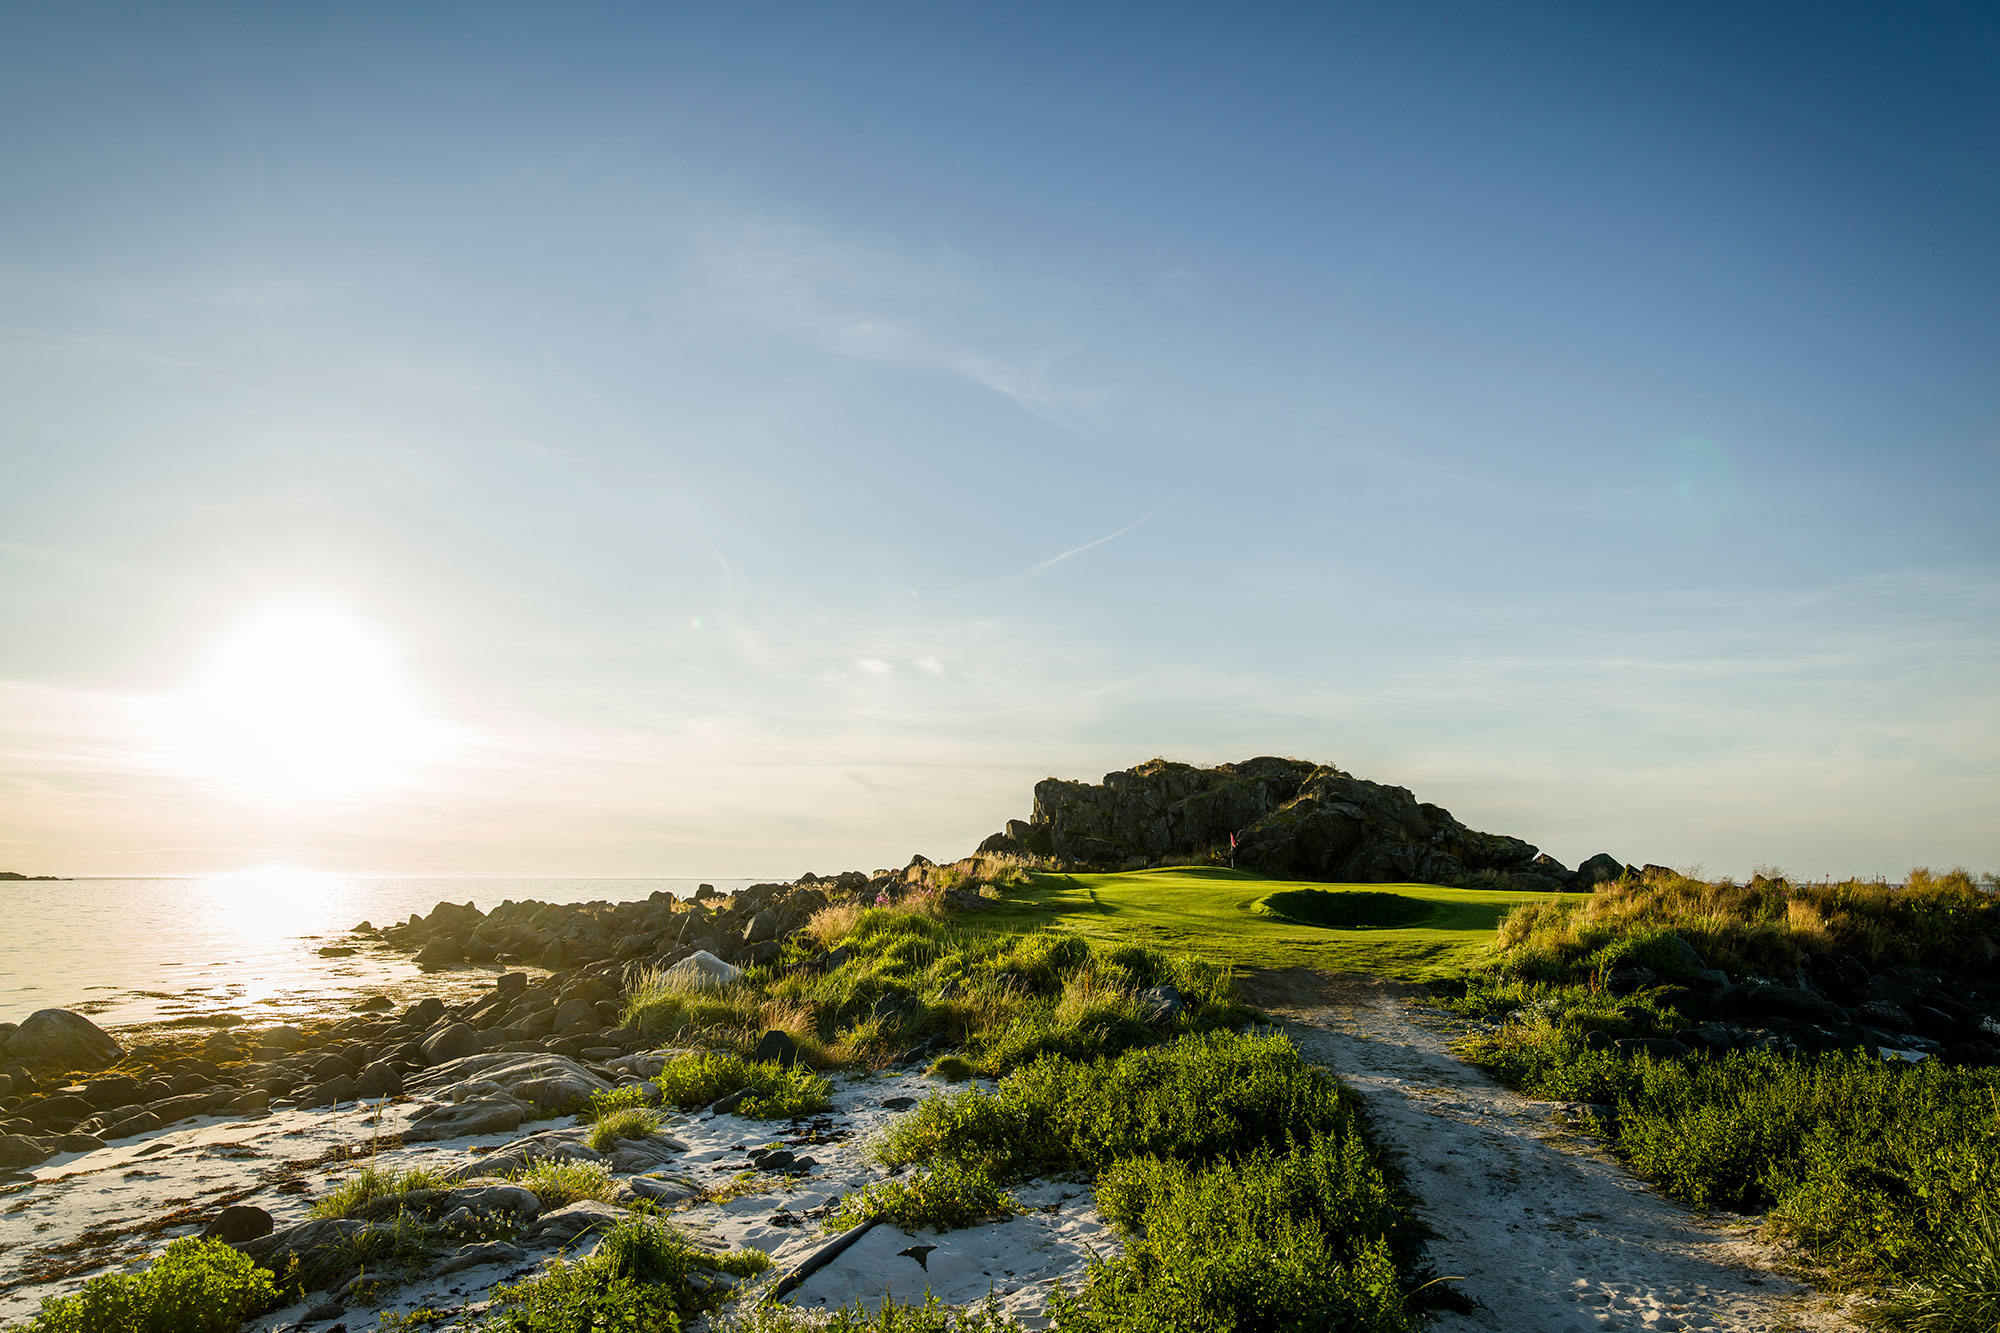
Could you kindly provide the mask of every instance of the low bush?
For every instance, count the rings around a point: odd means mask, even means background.
[[[1120,1158],[1146,1155],[1203,1163],[1264,1147],[1275,1148],[1350,1124],[1353,1114],[1335,1080],[1306,1063],[1285,1037],[1215,1033],[1088,1062],[1046,1057],[1008,1075],[990,1092],[976,1087],[930,1098],[894,1124],[880,1152],[888,1164],[949,1161],[983,1167],[1002,1182],[1048,1171],[1099,1169]]]
[[[657,1106],[660,1100],[658,1093],[646,1084],[639,1083],[593,1093],[579,1114],[582,1118],[593,1123],[624,1110]]]
[[[827,1231],[843,1232],[871,1217],[878,1217],[910,1233],[926,1228],[941,1232],[1002,1220],[1020,1211],[1019,1205],[999,1188],[985,1168],[945,1161],[935,1171],[914,1173],[910,1178],[874,1182],[857,1194],[850,1195],[827,1221]]]
[[[1099,1204],[1127,1235],[1123,1254],[1092,1264],[1081,1292],[1057,1291],[1049,1308],[1053,1328],[1081,1333],[1151,1333],[1155,1330],[1229,1329],[1244,1333],[1336,1328],[1361,1333],[1403,1333],[1414,1325],[1389,1238],[1401,1220],[1386,1181],[1355,1135],[1328,1134],[1299,1149],[1279,1154],[1260,1148],[1242,1160],[1202,1168],[1148,1158],[1116,1163],[1099,1183]]]
[[[701,1249],[677,1229],[652,1219],[636,1218],[610,1229],[589,1257],[576,1261],[555,1260],[534,1278],[496,1290],[496,1304],[483,1326],[492,1333],[669,1333],[682,1327],[682,1318],[715,1308],[724,1296],[721,1287],[698,1281],[700,1270],[747,1278],[770,1267],[769,1257],[751,1249],[722,1255]]]
[[[158,1261],[137,1274],[108,1274],[91,1279],[74,1295],[44,1299],[37,1315],[25,1325],[33,1333],[229,1333],[247,1318],[281,1304],[280,1293],[270,1274],[224,1242],[185,1238],[173,1241]]]
[[[830,1105],[831,1083],[803,1065],[786,1067],[773,1062],[752,1062],[732,1053],[706,1052],[684,1055],[669,1063],[654,1080],[665,1102],[687,1111],[705,1106],[724,1096],[748,1089],[749,1094],[738,1108],[738,1113],[752,1118],[778,1119],[817,1113]]]

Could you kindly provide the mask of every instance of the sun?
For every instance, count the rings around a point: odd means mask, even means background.
[[[180,769],[273,799],[304,799],[363,795],[390,784],[425,749],[428,728],[398,667],[389,640],[360,621],[330,608],[286,605],[255,616],[218,644],[192,687],[168,711],[169,740]]]

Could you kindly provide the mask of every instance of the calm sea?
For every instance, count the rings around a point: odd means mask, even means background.
[[[349,1005],[376,992],[396,998],[488,983],[494,970],[421,974],[404,954],[365,949],[348,958],[321,958],[321,946],[350,943],[345,933],[364,919],[380,927],[449,900],[489,910],[506,899],[568,902],[636,900],[662,890],[685,898],[703,881],[692,879],[578,879],[364,878],[289,872],[248,872],[212,878],[0,882],[0,1020],[19,1022],[35,1009],[57,1007],[88,1013],[102,1026],[173,1023],[195,1026],[218,1014],[233,1014],[248,1024],[270,1024]],[[724,892],[758,881],[709,879]]]

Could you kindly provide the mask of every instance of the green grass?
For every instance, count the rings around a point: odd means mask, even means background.
[[[810,1069],[802,1066],[785,1067],[773,1062],[753,1062],[729,1052],[701,1052],[682,1055],[665,1066],[653,1081],[661,1091],[662,1100],[683,1110],[697,1109],[735,1092],[749,1090],[737,1113],[752,1119],[783,1119],[818,1113],[830,1105],[831,1083]]]
[[[1424,979],[1474,963],[1490,951],[1496,927],[1507,910],[1548,895],[1450,888],[1431,885],[1334,885],[1269,879],[1245,871],[1200,867],[1103,874],[1037,875],[979,917],[997,924],[1056,925],[1098,942],[1134,942],[1169,951],[1190,950],[1216,962],[1239,967],[1301,967],[1372,974],[1397,979]],[[1426,913],[1420,923],[1362,930],[1334,930],[1289,919],[1267,900],[1301,892],[1322,895],[1362,894],[1399,899]]]
[[[91,1279],[74,1295],[44,1299],[37,1315],[26,1323],[27,1333],[231,1333],[244,1319],[281,1304],[280,1294],[269,1273],[225,1243],[188,1237],[173,1241],[159,1260],[137,1274],[109,1274]]]
[[[993,1297],[975,1307],[951,1307],[928,1293],[922,1305],[906,1305],[886,1296],[878,1309],[872,1309],[858,1298],[853,1306],[827,1311],[811,1311],[787,1305],[767,1306],[737,1311],[720,1317],[719,1333],[1023,1333],[1022,1326],[1001,1313]]]

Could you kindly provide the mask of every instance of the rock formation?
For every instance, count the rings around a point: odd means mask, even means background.
[[[1015,821],[981,845],[984,851],[1018,851],[1050,857],[1070,867],[1134,866],[1208,855],[1230,859],[1238,866],[1275,875],[1343,882],[1461,882],[1482,872],[1504,873],[1517,887],[1550,891],[1589,887],[1631,869],[1605,854],[1585,862],[1588,873],[1574,872],[1521,839],[1471,830],[1437,805],[1418,802],[1408,790],[1360,779],[1333,767],[1295,759],[1264,757],[1208,769],[1161,759],[1106,775],[1100,785],[1052,778],[1036,784],[1031,822]]]

